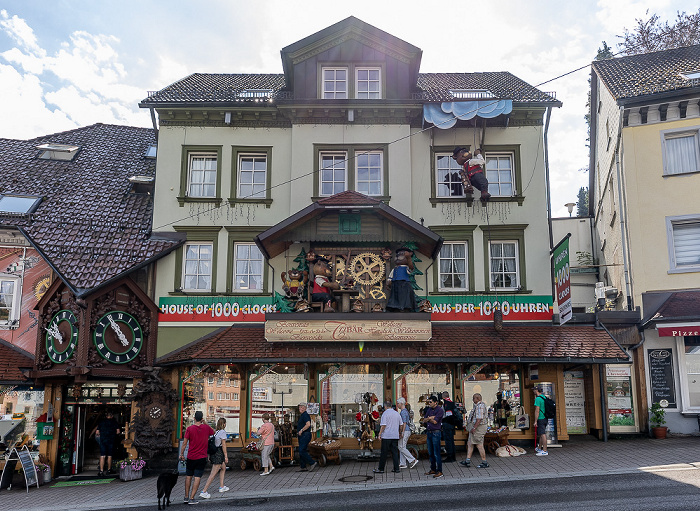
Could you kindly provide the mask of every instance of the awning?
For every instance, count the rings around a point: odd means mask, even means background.
[[[512,100],[504,100],[490,99],[488,100],[483,100],[452,102],[447,102],[439,104],[432,103],[424,105],[424,120],[432,124],[441,129],[447,129],[451,128],[456,124],[457,120],[469,120],[477,116],[483,118],[494,118],[504,114],[510,114],[512,111]]]
[[[700,336],[700,322],[693,323],[672,323],[674,324],[667,323],[657,324],[656,330],[660,337],[693,336]]]

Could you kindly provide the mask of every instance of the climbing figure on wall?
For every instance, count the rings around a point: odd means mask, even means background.
[[[466,195],[471,195],[475,186],[481,193],[480,199],[485,202],[492,196],[488,191],[488,181],[484,173],[485,162],[480,149],[476,149],[473,154],[464,147],[458,147],[453,150],[453,158],[459,165],[463,167],[460,171],[460,176],[462,180]]]

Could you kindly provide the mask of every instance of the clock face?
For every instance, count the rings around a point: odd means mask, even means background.
[[[94,343],[99,354],[105,359],[116,364],[122,364],[132,361],[139,353],[143,345],[143,333],[140,325],[136,319],[128,313],[120,311],[114,311],[104,315],[98,322],[95,328],[93,336]]]
[[[53,316],[46,329],[46,348],[49,359],[55,363],[63,363],[71,357],[77,345],[78,337],[77,318],[70,310],[61,310]]]
[[[162,409],[158,406],[152,406],[149,411],[149,416],[153,419],[158,419],[161,417],[162,413]]]

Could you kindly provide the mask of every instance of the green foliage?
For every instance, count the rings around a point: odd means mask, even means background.
[[[624,29],[624,34],[617,37],[623,40],[617,45],[625,55],[634,55],[700,44],[700,8],[698,11],[689,15],[684,12],[677,12],[676,20],[670,25],[668,21],[660,22],[658,14],[652,14],[646,19],[635,19],[636,25],[632,30]]]
[[[593,257],[591,253],[587,251],[576,251],[577,264],[580,266],[590,266],[594,265],[594,261]]]
[[[588,216],[589,212],[589,191],[587,187],[581,187],[578,193],[577,208],[577,217],[583,217]]]
[[[417,284],[416,279],[416,275],[423,275],[423,272],[419,270],[416,263],[423,261],[417,256],[417,246],[414,242],[404,243],[405,247],[410,249],[413,251],[412,260],[414,265],[414,269],[410,274],[410,281],[411,285],[414,290],[422,290],[422,288]]]
[[[288,299],[283,295],[277,292],[275,292],[273,303],[276,307],[277,312],[288,313],[293,311],[293,307]]]
[[[300,254],[293,260],[298,263],[297,269],[301,271],[301,272],[308,271],[309,269],[308,263],[306,259],[306,253],[304,248],[302,246]]]
[[[665,412],[664,408],[662,408],[658,402],[652,404],[650,409],[651,415],[650,419],[651,427],[658,427],[662,426],[666,424],[665,416]]]

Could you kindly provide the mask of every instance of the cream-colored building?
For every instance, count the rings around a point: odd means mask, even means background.
[[[700,412],[700,350],[696,329],[700,329],[700,309],[695,294],[700,287],[700,210],[697,199],[700,181],[700,45],[683,48],[593,62],[591,85],[591,160],[590,205],[595,223],[595,246],[600,264],[600,278],[608,288],[608,305],[619,310],[641,309],[640,337],[635,358],[636,371],[641,376],[636,383],[649,403],[660,402],[665,406],[670,431],[685,433],[698,431],[697,416]]]

